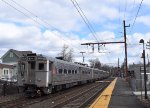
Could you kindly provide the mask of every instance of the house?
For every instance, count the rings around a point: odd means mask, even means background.
[[[17,63],[21,56],[22,57],[23,55],[27,55],[28,53],[32,53],[32,51],[19,51],[12,49],[9,50],[1,57],[2,61],[2,63],[10,64],[13,65]]]
[[[13,69],[13,65],[9,65],[0,63],[0,79],[4,78],[8,78],[8,79],[12,78],[13,75],[14,77]]]
[[[18,62],[21,56],[22,57],[24,55],[26,55],[30,53],[32,53],[32,51],[20,51],[12,49],[11,49],[7,51],[1,58],[3,64],[12,65],[13,65],[13,75],[16,76],[17,75],[18,67]]]

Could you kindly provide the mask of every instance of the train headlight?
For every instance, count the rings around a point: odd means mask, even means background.
[[[35,60],[35,57],[28,57],[28,60]]]
[[[40,57],[42,56],[38,57],[37,56],[37,60],[44,60],[44,57]]]
[[[21,60],[23,60],[23,61],[28,59],[26,58],[28,57],[22,57]]]
[[[41,79],[37,79],[38,82],[41,82]]]

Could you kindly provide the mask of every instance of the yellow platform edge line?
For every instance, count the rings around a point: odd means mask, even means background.
[[[101,94],[93,103],[89,108],[108,108],[108,107],[111,97],[113,91],[117,80],[117,78],[115,78],[109,85]]]

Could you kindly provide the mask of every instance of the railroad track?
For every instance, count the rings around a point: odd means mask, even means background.
[[[89,104],[89,102],[90,102],[101,92],[107,87],[110,82],[104,82],[106,83],[97,84],[94,86],[84,91],[76,93],[76,94],[65,100],[61,102],[60,102],[57,104],[53,106],[50,107],[53,108],[83,108]]]
[[[30,108],[44,108],[42,107],[47,108],[48,108],[51,107],[49,108],[58,107],[57,105],[58,105],[62,106],[59,104],[65,100],[69,99],[74,95],[78,93],[84,91],[82,90],[86,90],[86,89],[91,87],[92,86],[96,86],[97,84],[96,83],[92,83],[92,84],[81,86],[76,88],[68,89],[70,90],[65,93],[62,93],[61,91],[61,95],[59,94],[56,96],[51,97],[53,98],[45,99],[44,101],[30,106]]]
[[[30,105],[30,108],[44,108],[42,107],[46,108],[48,107],[53,108],[57,108],[67,105],[72,104],[74,103],[70,103],[68,102],[73,102],[78,101],[78,103],[80,102],[80,106],[79,104],[78,107],[82,107],[83,106],[89,102],[89,100],[86,100],[90,98],[90,97],[87,96],[92,96],[91,99],[92,99],[93,96],[92,95],[94,94],[90,94],[96,92],[97,91],[92,91],[97,89],[95,87],[99,86],[99,88],[97,88],[102,90],[101,88],[104,88],[102,87],[103,83],[102,82],[98,83],[93,83],[87,84],[83,86],[79,86],[75,87],[62,91],[61,91],[57,93],[44,96],[37,98],[31,99],[23,97],[10,101],[5,101],[7,102],[0,103],[0,108],[23,108],[21,107],[28,108]],[[79,101],[79,97],[80,98],[82,97],[86,97],[84,99],[80,99]],[[77,106],[77,105],[74,104],[74,106]],[[85,101],[82,101],[80,100],[84,100]],[[90,90],[91,92],[92,93],[89,92]],[[108,82],[107,83],[108,85]]]
[[[91,85],[85,87],[84,85],[84,88],[81,88],[77,90],[73,90],[73,89],[69,92],[67,93],[54,98],[54,97],[48,100],[46,100],[40,103],[35,104],[29,107],[32,108],[60,108],[65,107],[70,104],[72,105],[74,104],[74,107],[72,106],[73,107],[69,106],[72,108],[77,107],[81,107],[88,104],[94,97],[94,93],[96,92],[95,96],[105,88],[104,86],[106,85],[103,85],[104,83],[108,85],[114,78],[110,78],[112,79],[109,79],[109,81],[100,82],[94,83]],[[80,104],[79,102],[77,106],[77,104],[75,105],[74,103],[69,103],[71,102],[77,101],[75,100],[79,100]],[[98,91],[94,91],[92,92],[93,94],[90,93],[91,91],[96,89],[97,88]],[[89,93],[89,95],[88,95],[85,98],[85,96],[84,95],[84,94],[88,94]],[[80,97],[83,101],[81,101],[79,99]],[[98,89],[97,87],[98,85],[99,87]],[[74,102],[76,103],[78,102]],[[92,97],[89,97],[90,96]],[[81,97],[84,97],[84,98]]]
[[[49,100],[53,105],[53,101],[54,103],[55,101],[63,98],[72,94],[73,93],[77,92],[79,89],[83,89],[92,85],[94,84],[86,84],[88,85],[74,87],[60,92],[53,94],[49,94],[51,95],[44,96],[37,98],[31,99],[23,97],[12,100],[9,100],[4,102],[0,102],[0,108],[18,108],[27,107],[33,104],[39,103],[44,101],[47,100]]]
[[[76,108],[74,107],[79,108],[83,108],[87,106],[94,98],[108,86],[108,82],[107,84],[104,84],[89,91],[83,94],[82,94],[74,100],[70,102],[70,100],[68,104],[63,106],[62,108]]]

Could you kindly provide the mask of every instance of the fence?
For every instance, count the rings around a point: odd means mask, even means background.
[[[19,93],[19,88],[16,83],[12,82],[9,82],[0,80],[0,95],[7,95],[12,94]]]

